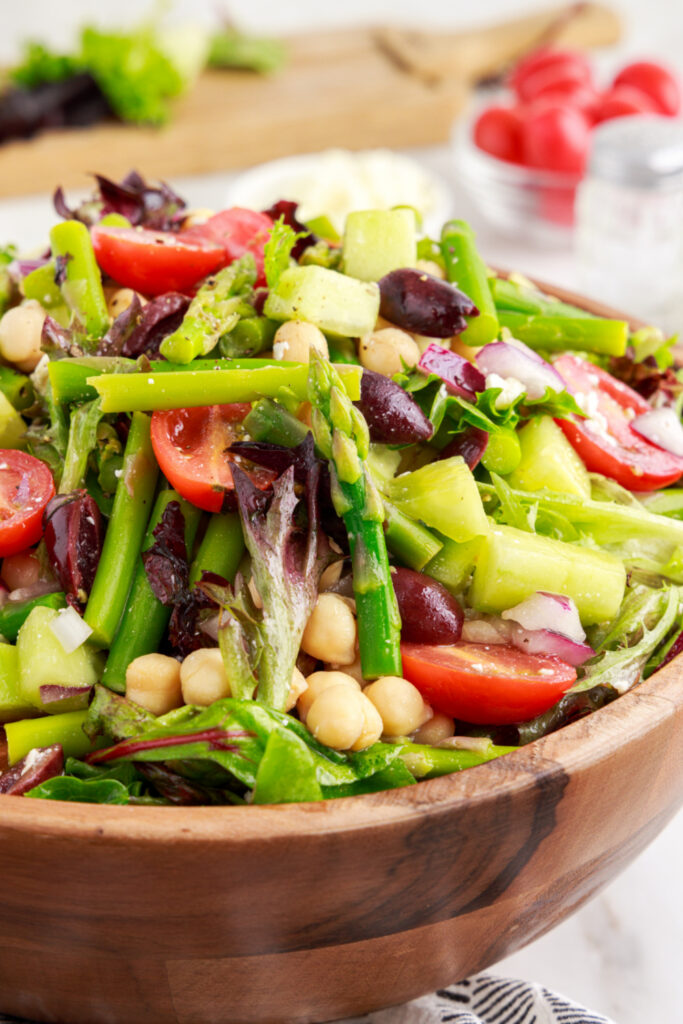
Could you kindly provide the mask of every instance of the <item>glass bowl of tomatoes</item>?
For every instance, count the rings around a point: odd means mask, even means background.
[[[489,96],[457,127],[454,137],[454,154],[459,182],[485,218],[501,230],[515,234],[523,232],[524,240],[568,243],[573,222],[576,190],[587,168],[594,128],[612,118],[643,114],[676,117],[681,108],[681,90],[675,73],[656,61],[639,61],[622,67],[610,81],[600,83],[587,56],[579,51],[543,47],[523,57],[507,76],[504,89],[494,96]]]

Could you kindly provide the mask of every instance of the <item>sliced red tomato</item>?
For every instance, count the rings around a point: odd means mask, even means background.
[[[49,468],[38,459],[21,451],[0,449],[0,557],[11,555],[23,550],[39,541],[42,535],[42,517],[45,506],[55,493],[54,482]]]
[[[122,228],[97,225],[91,229],[91,238],[99,267],[118,283],[146,295],[154,296],[170,291],[188,292],[202,279],[225,264],[225,252],[221,245],[207,239],[187,238],[188,232],[182,234],[165,231],[154,231],[141,228]]]
[[[273,226],[273,220],[266,214],[238,207],[234,207],[218,213],[202,224],[194,226],[181,233],[180,237],[184,239],[202,241],[222,246],[226,257],[224,261],[226,265],[232,262],[248,252],[252,252],[255,258],[257,269],[257,285],[265,285],[264,266],[264,248]]]
[[[218,512],[230,505],[234,486],[231,469],[233,462],[246,471],[256,486],[265,489],[278,475],[265,468],[255,467],[236,456],[231,456],[228,450],[231,444],[244,436],[241,422],[250,409],[250,404],[236,403],[232,404],[153,412],[151,424],[151,440],[159,466],[171,485],[186,499],[199,508],[212,512]]]
[[[405,643],[401,645],[404,676],[418,688],[426,700],[437,710],[460,720],[476,724],[511,724],[527,720],[549,709],[576,681],[576,669],[556,657],[529,654],[507,645],[479,644],[460,642],[451,646],[431,646]]]
[[[571,418],[556,421],[588,469],[611,478],[632,491],[649,491],[668,486],[683,476],[683,459],[651,443],[632,429],[630,422],[636,416],[652,410],[647,401],[635,391],[603,370],[577,356],[565,354],[554,361],[554,367],[590,414],[587,419]]]

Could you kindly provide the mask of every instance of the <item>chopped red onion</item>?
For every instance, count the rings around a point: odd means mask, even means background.
[[[476,356],[476,363],[485,374],[496,374],[504,379],[513,378],[522,384],[529,398],[535,399],[543,396],[548,388],[556,392],[566,390],[566,384],[554,368],[525,346],[521,348],[517,343],[503,342],[493,342],[483,347]]]
[[[434,374],[440,377],[449,392],[469,401],[476,401],[476,393],[485,390],[486,386],[485,376],[475,365],[456,353],[446,349],[439,345],[432,342],[425,350],[421,356],[417,368],[426,375]]]
[[[0,775],[0,793],[11,795],[21,796],[47,779],[62,773],[64,761],[61,745],[57,744],[42,748],[35,748],[6,772]]]
[[[60,643],[66,654],[70,654],[83,644],[92,633],[92,628],[85,622],[74,608],[70,606],[58,611],[57,615],[49,622],[49,627]]]
[[[572,599],[567,596],[538,591],[514,607],[502,612],[502,619],[512,620],[528,631],[549,631],[563,636],[579,644],[584,641],[585,635],[576,606]]]
[[[554,656],[571,665],[577,666],[582,664],[596,653],[589,645],[575,641],[564,635],[549,629],[528,630],[518,625],[514,625],[511,634],[511,642],[517,648],[530,654]]]
[[[630,423],[631,428],[638,434],[655,445],[679,457],[683,457],[683,427],[679,418],[673,408],[666,406],[636,416]]]
[[[40,699],[43,708],[53,713],[59,710],[61,705],[68,701],[73,705],[72,710],[86,709],[88,705],[92,686],[68,686],[56,684],[47,684],[39,687]]]

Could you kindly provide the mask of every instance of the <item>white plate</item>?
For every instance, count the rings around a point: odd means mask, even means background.
[[[353,209],[387,208],[397,205],[412,205],[421,211],[425,233],[438,237],[442,226],[452,213],[452,193],[444,181],[411,157],[389,150],[369,150],[353,153],[347,150],[328,150],[288,157],[257,165],[240,175],[230,186],[226,198],[226,204],[264,210],[280,199],[294,200],[301,204],[299,219],[306,220],[326,213],[339,231],[343,230],[344,218]]]

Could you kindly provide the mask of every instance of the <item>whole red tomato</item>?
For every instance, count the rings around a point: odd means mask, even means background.
[[[675,117],[679,112],[681,107],[681,95],[679,83],[674,73],[660,63],[645,61],[640,61],[628,65],[621,70],[615,78],[613,83],[614,87],[623,86],[628,86],[641,92],[653,102],[655,110],[659,113]]]
[[[579,175],[584,171],[589,147],[590,124],[587,117],[579,110],[565,103],[548,103],[534,104],[526,110],[522,123],[522,152],[523,162],[530,167]]]
[[[600,98],[596,106],[595,117],[597,123],[618,117],[657,112],[654,104],[650,97],[636,88],[622,84],[607,90]]]
[[[500,159],[520,163],[522,158],[521,137],[521,120],[519,112],[515,109],[498,105],[494,105],[483,111],[476,120],[473,132],[474,142],[479,148]]]

